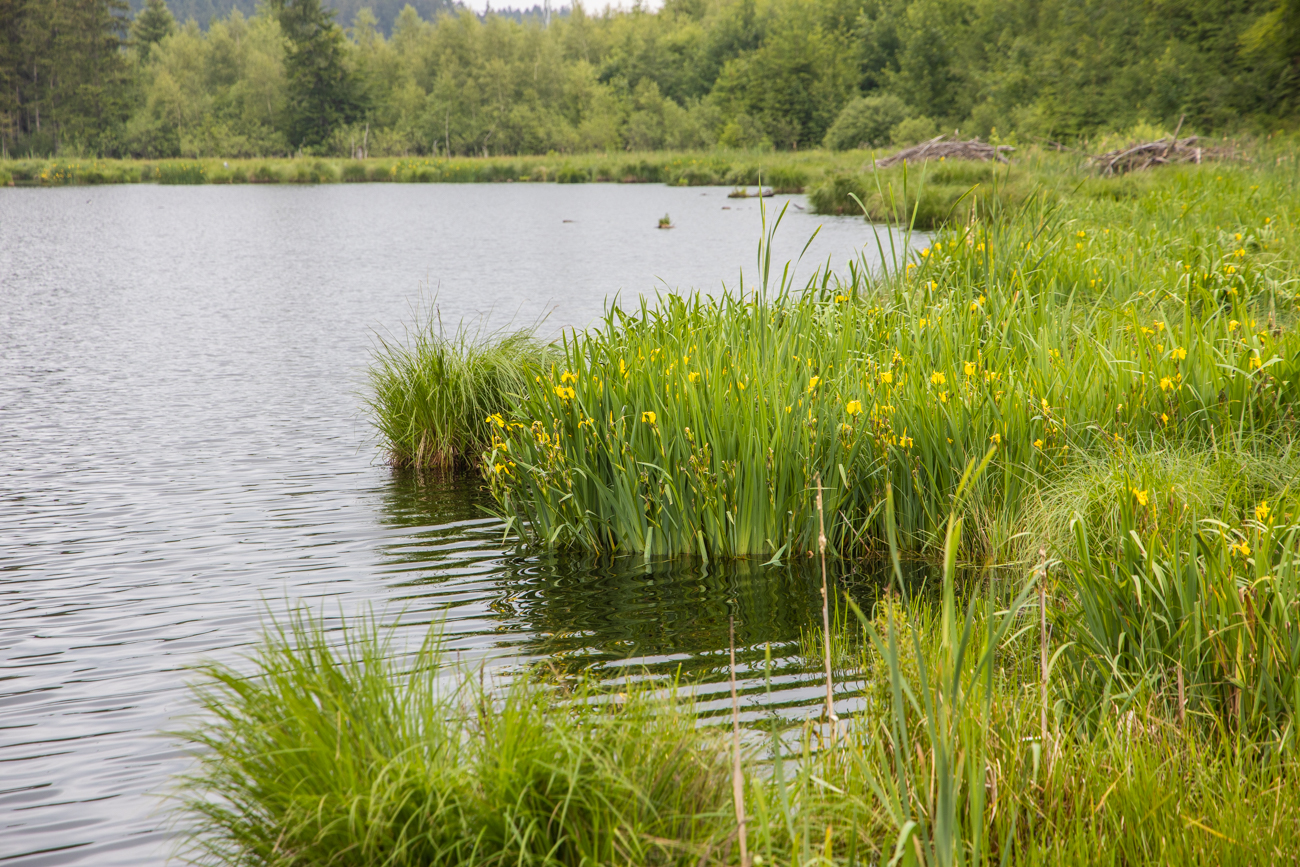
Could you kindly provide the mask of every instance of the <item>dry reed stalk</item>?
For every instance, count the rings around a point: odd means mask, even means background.
[[[736,681],[734,623],[734,613],[729,618],[730,683],[733,717],[733,770],[732,777],[733,793],[739,836],[739,843],[741,867],[749,867],[749,858],[747,848],[747,823],[744,798],[744,781],[741,762],[739,720],[739,708]]]
[[[1177,680],[1179,711],[1179,721],[1180,725],[1185,724],[1185,708],[1186,704],[1183,668],[1180,661],[1177,667]]]
[[[1039,586],[1040,640],[1040,676],[1041,686],[1040,737],[1045,763],[1050,762],[1050,753],[1048,747],[1048,707],[1049,701],[1048,682],[1049,655],[1046,616],[1046,588],[1047,572],[1046,549],[1040,547]]]
[[[825,532],[822,488],[820,472],[816,475],[817,489],[816,505],[819,519],[819,537],[818,541],[820,554],[822,581],[821,591],[823,604],[822,609],[824,636],[824,660],[826,683],[826,713],[832,734],[832,742],[837,741],[839,733],[838,718],[834,711],[832,666],[831,659],[831,634],[829,618],[828,587],[826,560],[827,539]]]

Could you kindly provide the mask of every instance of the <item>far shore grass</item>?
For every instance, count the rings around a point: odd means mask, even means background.
[[[56,158],[0,159],[0,186],[55,186],[151,183],[168,185],[382,183],[650,183],[677,186],[719,186],[754,189],[759,184],[778,193],[807,193],[813,212],[828,215],[866,215],[871,221],[910,224],[925,230],[970,217],[974,207],[1019,205],[1041,191],[1119,199],[1137,198],[1151,187],[1153,172],[1106,178],[1098,176],[1084,151],[1064,151],[1032,144],[1016,147],[1009,164],[956,161],[875,169],[875,161],[898,149],[779,152],[722,149],[694,152],[634,152],[471,157],[296,158],[127,160]],[[1233,151],[1243,159],[1217,165],[1229,170],[1294,162],[1298,137],[1278,137],[1251,143],[1234,142]],[[1113,135],[1094,144],[1094,152],[1125,141]]]
[[[781,191],[799,191],[830,171],[860,171],[870,166],[872,154],[867,151],[764,152],[719,150],[699,152],[632,152],[472,157],[387,157],[360,159],[307,157],[235,159],[217,157],[153,160],[77,159],[14,159],[0,162],[0,180],[17,185],[42,186],[133,183],[189,184],[289,183],[588,183],[658,183],[686,186],[711,185],[753,186],[760,182]]]

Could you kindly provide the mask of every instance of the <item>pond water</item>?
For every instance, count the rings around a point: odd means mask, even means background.
[[[452,649],[505,666],[548,657],[563,665],[684,672],[705,682],[704,712],[728,708],[725,690],[707,686],[725,676],[728,615],[736,616],[748,717],[811,714],[822,693],[798,650],[799,633],[820,619],[819,578],[810,570],[705,567],[687,562],[636,566],[521,553],[504,545],[475,479],[398,474],[383,466],[361,407],[366,362],[376,334],[399,334],[415,310],[434,303],[445,325],[466,321],[487,329],[541,322],[544,333],[590,324],[616,292],[625,301],[672,286],[714,288],[751,278],[761,223],[757,200],[727,200],[725,190],[652,186],[336,185],[315,187],[121,187],[0,190],[0,861],[17,864],[153,865],[166,863],[177,837],[165,797],[188,758],[165,733],[185,724],[190,666],[203,659],[234,661],[256,640],[266,617],[301,603],[330,618],[370,611],[416,635],[443,618]],[[799,270],[875,254],[876,236],[860,219],[816,217],[791,206],[778,236],[776,262],[797,255],[817,225],[823,226]],[[757,665],[767,642],[779,663],[770,700]],[[655,229],[666,212],[678,228]]]

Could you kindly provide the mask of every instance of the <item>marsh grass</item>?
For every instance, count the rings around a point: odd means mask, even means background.
[[[1123,503],[1113,554],[1098,554],[1082,521],[1075,522],[1077,559],[1067,564],[1074,599],[1063,620],[1073,639],[1069,655],[1084,691],[1076,699],[1092,713],[1121,712],[1139,702],[1158,703],[1181,723],[1252,736],[1254,742],[1286,751],[1291,745],[1300,697],[1300,622],[1294,613],[1300,601],[1300,531],[1288,501],[1260,501],[1250,518],[1205,518],[1193,523],[1182,519],[1188,507],[1176,494],[1134,489]]]
[[[519,677],[506,686],[448,664],[435,632],[413,655],[399,654],[372,621],[328,633],[321,622],[300,613],[270,629],[247,674],[221,665],[207,665],[198,695],[205,715],[184,739],[199,750],[197,766],[182,789],[183,808],[193,820],[190,855],[204,863],[278,865],[482,865],[695,864],[712,849],[724,846],[731,828],[731,769],[722,740],[697,729],[689,705],[629,683],[616,693],[600,692],[582,680],[564,687]]]
[[[1295,514],[1293,492],[1300,489],[1300,459],[1293,441],[1246,442],[1226,448],[1204,448],[1187,443],[1083,455],[1074,466],[1036,494],[1033,506],[1024,510],[1020,531],[1061,558],[1072,559],[1077,555],[1075,521],[1081,521],[1095,546],[1126,538],[1129,529],[1124,520],[1131,512],[1134,489],[1162,499],[1166,512],[1161,525],[1170,532],[1175,524],[1192,533],[1200,521],[1211,518],[1232,526],[1240,526],[1260,503],[1269,503],[1274,515]]]
[[[783,153],[718,150],[703,152],[656,152],[613,155],[602,153],[553,155],[442,158],[436,157],[384,157],[362,160],[349,159],[285,158],[237,159],[206,157],[174,161],[166,165],[190,165],[203,169],[186,183],[325,183],[338,182],[461,183],[563,182],[663,183],[675,186],[731,186],[764,184],[782,192],[800,192],[828,171],[857,172],[869,158],[864,153],[815,151]],[[41,185],[156,182],[162,180],[153,162],[133,160],[32,160],[0,160],[0,170],[18,184]]]
[[[543,371],[552,352],[535,338],[531,330],[475,332],[461,324],[453,333],[444,332],[435,308],[430,310],[400,339],[378,337],[369,368],[368,406],[390,463],[397,467],[444,468],[475,465],[492,440],[493,423],[488,417],[507,411],[534,388],[533,378]]]
[[[833,550],[849,556],[884,552],[879,520],[886,482],[894,487],[901,537],[909,555],[937,556],[951,495],[967,462],[994,444],[997,456],[972,492],[963,558],[977,563],[1025,559],[1062,525],[1026,512],[1046,501],[1059,479],[1080,479],[1100,462],[1148,453],[1241,452],[1251,442],[1265,464],[1287,465],[1300,385],[1300,336],[1288,325],[1296,311],[1297,263],[1278,252],[1295,245],[1289,225],[1268,215],[1281,209],[1256,195],[1266,184],[1281,196],[1284,179],[1265,172],[1256,185],[1206,172],[1171,173],[1137,201],[1066,208],[1042,195],[1014,207],[976,205],[967,223],[939,232],[920,250],[881,247],[884,268],[852,267],[847,275],[819,272],[803,286],[771,268],[770,239],[781,218],[769,220],[754,282],[716,295],[668,295],[631,309],[612,307],[597,329],[568,335],[553,366],[505,416],[485,464],[501,515],[529,541],[548,546],[669,556],[784,558],[814,550],[813,478],[824,479]]]

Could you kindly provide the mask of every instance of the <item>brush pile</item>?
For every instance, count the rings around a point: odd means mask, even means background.
[[[1170,137],[1136,144],[1091,157],[1091,162],[1104,175],[1114,175],[1151,168],[1157,166],[1178,163],[1200,163],[1204,160],[1230,158],[1233,154],[1223,149],[1205,146],[1201,137],[1193,135],[1184,138]]]
[[[994,160],[1005,163],[1009,160],[1002,153],[1013,151],[1013,147],[1005,145],[995,146],[980,141],[978,137],[968,141],[954,140],[945,140],[947,135],[940,135],[923,143],[907,148],[877,162],[876,167],[885,168],[904,161],[912,163],[941,158],[959,160],[984,161]]]

